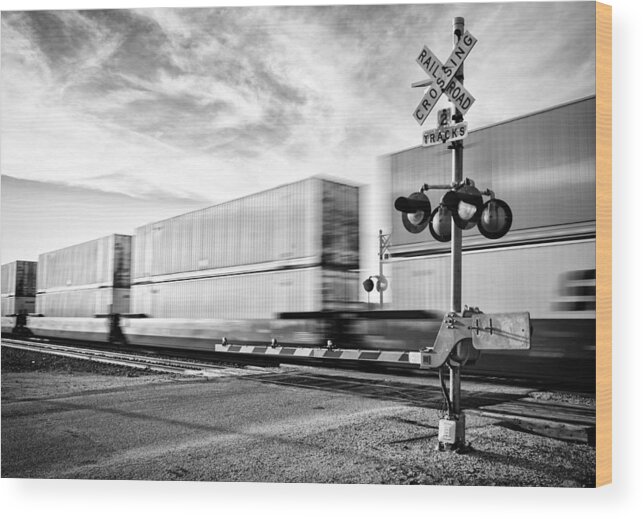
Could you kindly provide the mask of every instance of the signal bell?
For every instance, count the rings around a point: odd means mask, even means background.
[[[429,223],[431,212],[431,205],[428,197],[421,192],[415,192],[406,197],[401,197],[397,198],[394,205],[396,210],[402,212],[402,222],[407,231],[418,234],[425,229]]]

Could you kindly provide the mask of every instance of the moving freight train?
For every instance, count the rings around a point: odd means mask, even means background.
[[[284,345],[325,346],[329,341],[344,348],[387,350],[417,350],[432,344],[449,301],[449,244],[433,240],[429,233],[409,234],[392,206],[395,198],[414,192],[424,183],[442,184],[450,181],[451,156],[445,145],[413,148],[388,157],[390,179],[391,243],[384,266],[389,282],[385,312],[369,312],[359,300],[359,188],[332,181],[314,178],[138,228],[133,237],[113,236],[40,256],[35,311],[45,317],[27,316],[26,328],[35,335],[96,341],[127,341],[130,345],[207,349],[224,338],[230,343],[267,345],[274,340]],[[474,230],[463,232],[463,302],[487,312],[530,311],[533,325],[532,348],[529,352],[486,352],[471,369],[480,373],[530,375],[553,374],[593,380],[595,359],[595,97],[588,98],[471,132],[465,143],[465,175],[510,204],[514,215],[512,230],[500,240],[488,240]],[[14,329],[15,318],[2,317],[3,334]],[[116,329],[112,320],[93,315],[121,314]]]

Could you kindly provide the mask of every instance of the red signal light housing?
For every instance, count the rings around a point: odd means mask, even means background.
[[[449,242],[451,239],[451,223],[452,217],[451,212],[446,205],[440,204],[431,214],[429,222],[429,230],[434,239],[440,242]]]
[[[477,223],[480,233],[488,239],[498,239],[507,234],[511,227],[513,220],[512,212],[508,204],[502,200],[498,199],[492,198],[483,205],[479,219]]]
[[[483,200],[481,192],[474,186],[470,184],[464,184],[454,190],[447,192],[442,199],[442,203],[447,206],[451,213],[454,223],[461,229],[465,230],[474,228],[480,216],[483,205]]]
[[[402,221],[406,230],[415,234],[422,232],[428,225],[431,213],[431,205],[427,196],[423,193],[419,192],[415,192],[406,197],[401,197],[397,198],[394,205],[396,209],[402,213]]]

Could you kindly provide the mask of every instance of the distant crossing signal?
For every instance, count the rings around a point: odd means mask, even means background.
[[[382,275],[381,276],[377,276],[377,279],[376,288],[378,292],[383,292],[387,290],[388,286],[388,281],[386,277]]]

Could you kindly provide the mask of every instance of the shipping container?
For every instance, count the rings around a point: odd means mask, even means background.
[[[345,308],[346,304],[358,300],[358,273],[317,267],[271,271],[242,273],[155,283],[134,284],[131,291],[131,313],[142,314],[155,318],[196,319],[269,319],[283,312],[311,312],[329,309]]]
[[[2,292],[1,296],[2,304],[2,315],[10,315],[18,313],[33,313],[35,309],[36,285],[37,270],[38,264],[32,261],[15,261],[1,266],[1,280]]]
[[[119,313],[129,313],[130,305],[130,289],[126,288],[80,288],[39,293],[36,298],[36,313],[48,317],[92,317],[98,314]]]
[[[595,97],[590,97],[540,112],[472,131],[464,141],[464,176],[472,179],[480,190],[492,189],[497,198],[507,201],[513,212],[512,231],[494,244],[503,244],[529,240],[534,229],[561,237],[584,234],[590,237],[595,233],[595,129],[596,107]],[[450,244],[434,241],[427,230],[417,234],[410,233],[403,227],[400,213],[394,210],[393,201],[399,196],[407,196],[424,184],[450,184],[452,172],[452,153],[445,144],[427,147],[416,147],[389,156],[392,191],[390,207],[392,219],[391,254],[430,251],[447,250]],[[463,232],[465,248],[489,243],[474,229]],[[434,209],[444,192],[431,190],[427,193]]]
[[[240,266],[261,265],[272,262],[282,265],[321,265],[335,268],[356,269],[359,263],[359,191],[357,187],[319,178],[311,178],[137,228],[134,236],[133,279],[139,282],[158,276],[201,271]]]
[[[7,335],[12,334],[16,323],[16,317],[8,317],[3,315],[0,319],[0,331],[2,335]]]
[[[16,314],[25,313],[27,314],[35,312],[36,304],[36,297],[16,297],[10,296],[8,297],[2,297],[2,315],[5,316]]]
[[[48,317],[89,317],[110,312],[129,313],[129,294],[131,267],[131,235],[112,235],[105,237],[40,255],[37,281],[36,312]]]
[[[115,234],[39,255],[37,283],[38,293],[54,289],[97,288],[105,287],[122,288],[129,288],[130,282],[131,258],[131,236]]]

